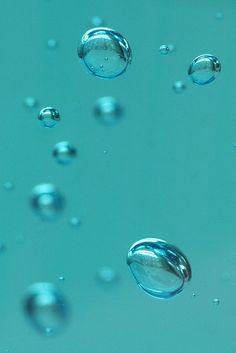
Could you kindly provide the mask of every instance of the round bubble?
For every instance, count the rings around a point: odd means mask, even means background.
[[[23,308],[26,315],[28,319],[31,323],[34,328],[44,335],[49,336],[58,333],[62,328],[67,318],[68,314],[68,309],[67,304],[64,297],[53,284],[49,283],[36,283],[30,286],[25,295],[23,303]]]
[[[46,221],[50,221],[56,219],[61,212],[64,208],[65,202],[64,198],[58,189],[54,185],[50,184],[39,184],[33,188],[30,199],[30,203],[33,210],[41,220]]]
[[[98,284],[104,286],[109,286],[113,285],[118,282],[119,277],[118,276],[117,272],[111,267],[107,266],[102,266],[104,267],[99,268],[95,276],[95,279]]]
[[[112,126],[116,124],[121,120],[123,113],[123,108],[119,102],[113,97],[100,97],[96,102],[94,107],[94,111],[96,119],[103,125]]]
[[[124,73],[131,62],[131,49],[128,42],[123,36],[112,29],[103,27],[97,27],[99,28],[94,28],[88,31],[84,34],[78,47],[78,55],[83,61],[88,71],[92,74],[100,78],[107,79],[112,79],[117,77]]]
[[[204,54],[195,58],[190,65],[188,71],[188,75],[190,75],[191,79],[195,84],[200,85],[205,85],[210,83],[214,81],[221,70],[221,64],[218,58],[210,54]]]
[[[40,112],[38,116],[38,118],[41,122],[43,126],[47,128],[51,128],[55,126],[60,120],[60,115],[57,109],[56,109],[52,107],[44,107]]]
[[[53,151],[52,153],[54,157],[59,164],[66,165],[71,164],[72,160],[73,161],[77,154],[76,148],[73,145],[66,141],[63,141],[58,143],[54,146]]]
[[[191,279],[191,267],[185,255],[176,247],[163,240],[154,238],[147,238],[134,243],[129,249],[127,257],[127,263],[138,285],[147,293],[154,297],[162,299],[171,298],[182,291],[185,283]]]

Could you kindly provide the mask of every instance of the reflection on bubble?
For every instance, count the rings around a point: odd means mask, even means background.
[[[147,238],[134,243],[128,251],[127,262],[134,277],[140,287],[149,294],[157,298],[167,299],[174,296],[182,291],[185,283],[191,279],[191,267],[185,255],[176,247],[162,240],[154,238]]]
[[[68,315],[68,309],[67,304],[63,295],[56,288],[53,284],[47,283],[34,283],[28,290],[24,298],[23,305],[24,312],[34,328],[38,330],[41,333],[47,336],[53,335],[59,332],[63,327]]]
[[[131,62],[131,50],[129,45],[126,39],[120,34],[116,32],[112,29],[103,27],[97,27],[99,28],[94,28],[88,31],[84,34],[78,47],[78,55],[82,60],[85,66],[90,73],[100,78],[107,79],[112,79],[117,77],[124,73]]]
[[[33,210],[41,220],[46,221],[50,221],[56,219],[61,212],[64,208],[65,202],[64,198],[58,189],[54,185],[50,184],[39,184],[33,188],[30,199],[30,203]]]

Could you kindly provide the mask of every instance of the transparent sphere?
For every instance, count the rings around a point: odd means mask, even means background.
[[[210,83],[215,80],[217,76],[221,70],[221,64],[218,58],[210,54],[204,54],[195,58],[190,65],[188,70],[188,74],[191,78],[194,83],[200,85],[205,85]]]
[[[119,122],[122,117],[123,113],[123,109],[119,102],[113,97],[100,97],[96,102],[94,107],[94,111],[96,119],[103,125],[112,126]]]
[[[50,184],[39,184],[33,188],[30,199],[30,203],[33,210],[41,220],[46,221],[50,221],[56,219],[63,209],[64,209],[65,203],[64,197],[62,196],[60,192],[54,185]]]
[[[104,267],[99,268],[95,276],[95,279],[98,284],[102,286],[109,286],[113,285],[118,282],[119,277],[118,276],[117,272],[112,268],[108,266],[104,266]]]
[[[134,243],[128,251],[127,259],[127,263],[138,285],[147,293],[154,297],[164,299],[171,298],[182,291],[185,283],[191,279],[191,267],[185,255],[176,247],[166,242],[166,241],[154,238],[147,238]]]
[[[28,289],[24,298],[23,305],[24,312],[34,328],[38,330],[41,333],[48,336],[59,332],[62,328],[67,318],[68,314],[68,310],[66,301],[62,294],[57,290],[53,284],[47,283],[35,283]]]
[[[112,79],[119,76],[125,72],[128,66],[131,62],[131,49],[126,39],[120,34],[116,32],[112,29],[103,27],[97,27],[99,28],[94,28],[88,31],[84,34],[78,47],[78,55],[83,61],[86,67],[90,73],[100,78],[107,79]]]
[[[59,111],[52,107],[44,107],[40,112],[38,116],[38,118],[41,122],[43,126],[47,128],[51,128],[55,126],[60,120],[60,116]]]
[[[76,148],[68,142],[67,141],[63,141],[58,143],[54,146],[53,151],[52,153],[54,157],[59,164],[66,165],[70,164],[73,161],[77,154]]]

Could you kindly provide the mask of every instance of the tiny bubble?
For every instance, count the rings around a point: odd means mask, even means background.
[[[214,305],[218,306],[220,304],[220,300],[218,298],[214,298],[216,299],[212,299],[214,300],[212,301]]]

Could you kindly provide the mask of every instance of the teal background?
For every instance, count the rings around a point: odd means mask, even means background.
[[[236,243],[235,237],[236,217],[236,156],[235,67],[236,4],[234,0],[218,1],[180,1],[162,0],[113,2],[106,0],[90,2],[74,0],[61,1],[47,0],[15,1],[1,0],[0,23],[1,68],[0,72],[1,100],[0,158],[1,162],[0,182],[10,180],[16,185],[13,191],[0,190],[1,229],[0,238],[7,246],[6,252],[0,255],[1,298],[0,305],[0,352],[29,353],[55,352],[86,353],[234,353],[236,349],[235,335]],[[192,266],[193,279],[181,294],[171,300],[163,301],[153,299],[138,288],[126,265],[126,253],[131,243],[147,236],[162,238],[178,246],[187,256]],[[128,40],[133,50],[133,62],[123,76],[111,81],[104,81],[91,76],[84,70],[76,54],[77,42],[90,26],[90,19],[96,15],[102,16],[107,26],[121,32]],[[21,302],[27,286],[40,281],[54,282],[63,292],[71,305],[71,318],[63,333],[51,338],[43,337],[31,328],[22,313]],[[67,206],[61,218],[53,224],[41,224],[32,214],[28,201],[31,188],[41,182],[54,182],[66,196]],[[222,72],[214,83],[205,87],[194,86],[187,76],[188,66],[195,56],[210,52],[221,60]],[[93,115],[93,105],[96,99],[105,95],[115,96],[125,107],[124,120],[112,129],[98,124]],[[69,168],[58,165],[50,155],[54,144],[65,139],[77,146],[79,157]],[[104,290],[93,280],[97,269],[104,265],[112,266],[120,276],[119,284]],[[42,128],[37,120],[38,110],[46,106],[55,106],[61,112],[62,122],[50,130]],[[27,110],[22,103],[29,94],[37,98],[40,106],[34,110]],[[159,45],[173,43],[177,49],[175,53],[165,56],[159,55]],[[176,80],[183,80],[188,88],[181,94],[175,94],[171,87]],[[78,215],[83,223],[77,231],[68,226],[69,217]],[[47,48],[47,41],[54,37],[60,45],[52,51]],[[216,20],[215,15],[220,10],[224,16],[222,20]],[[215,298],[220,298],[220,305],[216,306],[211,302]],[[57,281],[60,275],[66,276],[64,282]]]

